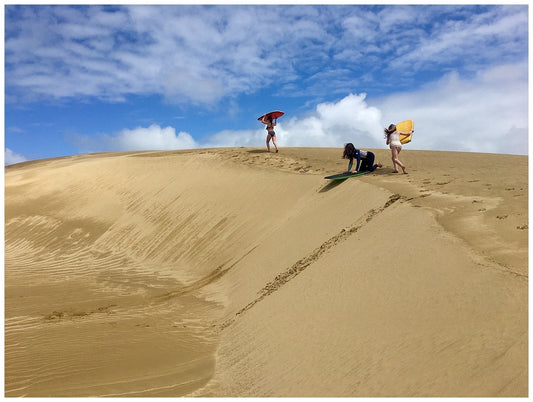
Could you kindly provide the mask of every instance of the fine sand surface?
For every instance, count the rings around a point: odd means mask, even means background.
[[[332,183],[322,177],[344,171],[348,162],[341,159],[342,149],[282,148],[277,155],[258,148],[232,148],[166,152],[140,152],[85,155],[17,164],[5,168],[5,396],[209,396],[224,397],[513,396],[528,397],[528,161],[526,156],[414,151],[406,146],[400,155],[410,174],[392,174],[389,150],[374,150],[384,167],[369,175]]]

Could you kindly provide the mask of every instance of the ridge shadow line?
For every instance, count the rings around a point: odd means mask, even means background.
[[[392,194],[384,205],[377,209],[373,208],[368,211],[352,225],[347,228],[344,228],[338,233],[323,243],[318,247],[314,249],[312,253],[294,263],[291,267],[284,272],[276,276],[273,281],[269,282],[258,292],[259,296],[236,313],[235,316],[228,319],[217,327],[220,331],[232,324],[236,318],[250,309],[257,303],[281,288],[285,284],[291,280],[315,262],[326,252],[341,242],[345,241],[353,234],[362,228],[376,216],[380,214],[397,201],[403,197],[398,194]]]

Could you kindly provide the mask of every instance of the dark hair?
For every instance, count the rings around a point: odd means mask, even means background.
[[[351,143],[347,143],[345,146],[343,154],[343,159],[348,158],[352,161],[355,154],[355,150],[356,150],[353,144]]]
[[[391,134],[395,132],[396,130],[396,125],[392,124],[390,124],[388,128],[384,129],[385,137],[386,138]]]

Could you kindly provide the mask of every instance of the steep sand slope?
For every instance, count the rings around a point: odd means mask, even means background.
[[[392,175],[386,168],[372,175],[333,185],[322,179],[323,174],[343,170],[338,149],[283,149],[280,154],[265,154],[261,149],[231,149],[91,155],[16,165],[6,169],[5,301],[6,305],[6,396],[167,396],[176,395],[241,396],[471,396],[527,396],[527,179],[516,179],[527,172],[527,158],[496,156],[469,155],[470,167],[450,171],[466,154],[407,152],[404,159],[412,169],[410,175]],[[488,177],[484,172],[484,165],[498,162],[511,168]],[[379,149],[378,156],[385,161],[389,154]],[[516,181],[508,185],[506,174]]]
[[[488,155],[411,153],[411,175],[393,175],[386,168],[373,175],[336,185],[326,185],[320,192],[333,192],[341,198],[328,200],[328,207],[344,217],[344,224],[307,254],[302,253],[284,266],[255,296],[248,294],[231,308],[228,320],[224,323],[215,379],[198,395],[234,395],[261,396],[527,396],[527,174],[527,158]],[[284,150],[289,156],[300,157],[305,154],[308,165],[340,172],[346,164],[329,152],[329,164],[316,165],[321,156],[301,150]],[[237,265],[223,280],[234,285],[242,278],[249,279]],[[487,175],[485,169],[496,162],[506,166],[506,171],[491,170],[501,175]],[[306,233],[305,223],[316,218],[306,214],[295,224]],[[243,271],[262,262],[250,258],[242,262]],[[280,255],[286,255],[286,239],[280,231]],[[374,185],[396,190],[397,197],[378,191]],[[442,225],[453,229],[454,234],[444,231]],[[239,291],[235,291],[231,300],[238,300]],[[481,225],[468,228],[468,222]],[[494,247],[485,244],[494,239]]]

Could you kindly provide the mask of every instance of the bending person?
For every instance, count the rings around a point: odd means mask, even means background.
[[[343,159],[349,159],[349,163],[347,173],[351,173],[352,168],[354,159],[356,159],[356,165],[354,173],[360,172],[367,171],[371,172],[378,168],[382,167],[381,163],[374,164],[375,156],[373,152],[356,149],[352,143],[345,144],[343,155]]]

